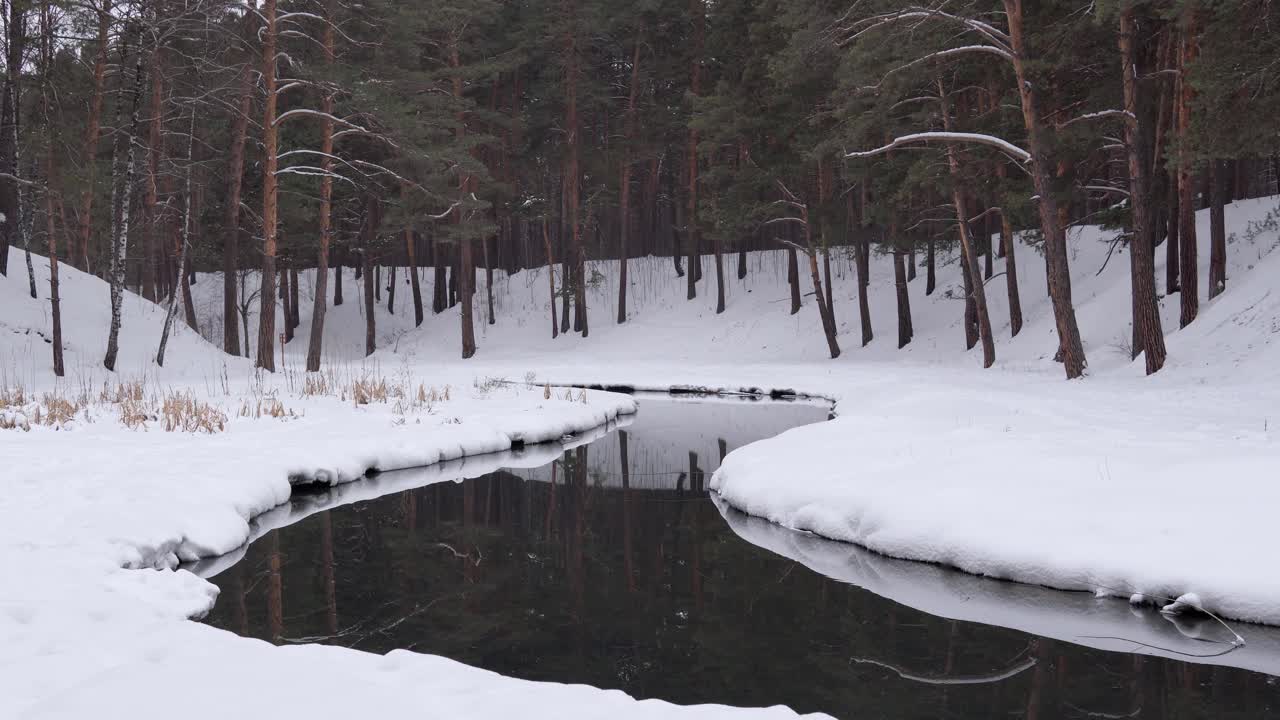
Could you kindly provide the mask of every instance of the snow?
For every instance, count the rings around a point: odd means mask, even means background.
[[[933,565],[908,564],[911,583],[877,585],[860,574],[849,579],[932,612],[1002,624],[1076,642],[1091,634],[1166,640],[1168,622],[1146,608],[1134,617],[1124,599],[1198,607],[1228,618],[1280,624],[1280,584],[1267,554],[1279,488],[1269,479],[1280,459],[1273,428],[1280,403],[1280,313],[1277,199],[1241,201],[1229,207],[1228,287],[1187,330],[1177,330],[1177,296],[1160,300],[1170,354],[1166,369],[1151,379],[1128,356],[1128,262],[1121,247],[1107,263],[1111,234],[1092,227],[1072,231],[1070,247],[1077,312],[1090,362],[1089,378],[1068,384],[1053,357],[1056,343],[1040,258],[1030,246],[1018,247],[1025,326],[1010,339],[1002,276],[988,287],[998,360],[990,372],[963,345],[958,267],[952,255],[940,256],[938,291],[926,298],[923,275],[910,285],[916,335],[908,349],[896,349],[892,267],[887,257],[873,256],[870,295],[877,340],[861,349],[851,258],[834,257],[836,313],[844,356],[829,362],[811,297],[796,316],[788,315],[785,253],[751,253],[748,279],[733,278],[736,256],[726,255],[728,310],[715,315],[710,259],[697,301],[688,302],[667,258],[632,261],[628,324],[614,325],[617,262],[590,264],[591,336],[550,338],[545,269],[495,276],[496,323],[485,324],[483,273],[477,280],[477,358],[461,362],[456,307],[414,328],[407,283],[398,285],[396,315],[377,309],[379,353],[364,359],[361,294],[347,269],[347,303],[328,312],[325,362],[335,387],[374,377],[408,390],[404,399],[358,406],[340,391],[308,396],[301,371],[313,278],[303,272],[301,337],[289,345],[275,377],[256,374],[248,361],[220,353],[221,278],[202,274],[194,289],[199,322],[209,341],[176,322],[163,370],[151,364],[163,320],[162,309],[127,293],[118,376],[99,370],[110,313],[105,283],[62,266],[67,379],[49,374],[47,263],[35,258],[41,300],[28,298],[22,253],[11,251],[11,274],[0,283],[0,387],[96,397],[105,383],[138,381],[150,398],[186,392],[226,413],[226,430],[210,435],[122,427],[111,405],[95,405],[64,425],[1,430],[0,561],[13,581],[0,586],[0,717],[155,716],[224,716],[244,710],[314,716],[417,713],[428,703],[442,714],[579,717],[737,714],[724,707],[681,708],[595,689],[515,681],[435,657],[398,652],[382,657],[330,647],[274,647],[189,622],[213,601],[211,585],[173,563],[234,550],[271,523],[288,523],[289,477],[333,483],[361,478],[365,470],[443,461],[423,482],[458,478],[481,466],[459,457],[574,434],[574,443],[632,408],[630,399],[605,392],[544,390],[544,384],[785,390],[834,400],[838,418],[734,450],[712,481],[723,502],[768,520]],[[1247,647],[1226,655],[1243,666],[1275,673],[1280,647],[1246,628]],[[778,543],[771,532],[791,532],[758,520],[751,541],[822,567],[808,543]],[[1044,600],[1052,591],[949,573],[941,565],[1031,584],[1086,591],[1052,610]],[[937,599],[959,576],[969,597],[987,597],[962,611]],[[245,406],[273,402],[286,409],[285,418],[241,416]],[[407,399],[418,385],[451,394],[422,408]],[[332,494],[378,492],[377,480],[335,486]],[[847,545],[825,543],[883,566],[897,562]],[[1207,213],[1201,213],[1201,272],[1207,275]],[[317,678],[341,678],[330,693],[316,693]],[[430,298],[431,272],[423,272],[423,296]]]
[[[944,618],[993,625],[1109,651],[1136,652],[1190,662],[1240,668],[1280,676],[1280,628],[1239,627],[1248,644],[1232,649],[1233,633],[1211,618],[1191,615],[1165,615],[1112,600],[1095,598],[1091,592],[1070,593],[1027,584],[995,581],[937,565],[895,559],[849,544],[789,529],[731,509],[722,499],[712,496],[732,531],[750,542],[840,582],[859,586],[893,601]]]

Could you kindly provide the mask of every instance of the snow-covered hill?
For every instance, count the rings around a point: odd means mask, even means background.
[[[201,384],[229,373],[244,375],[251,369],[245,360],[229,357],[185,326],[178,314],[172,329],[164,369],[158,368],[154,361],[165,318],[165,308],[126,291],[123,298],[119,356],[116,364],[120,375],[133,379],[159,377]],[[0,276],[0,383],[31,388],[47,385],[52,379],[49,265],[45,257],[32,255],[38,298],[32,299],[23,252],[10,247],[9,276]],[[111,317],[109,287],[105,281],[63,263],[59,267],[63,341],[67,383],[92,385],[106,375],[101,366],[106,349]]]
[[[824,362],[827,352],[811,295],[798,315],[790,315],[784,252],[750,253],[750,274],[738,281],[735,255],[726,256],[728,310],[715,315],[712,258],[703,257],[704,276],[697,300],[685,300],[685,280],[675,275],[669,258],[647,257],[630,261],[629,322],[616,325],[618,262],[590,262],[590,335],[551,337],[546,268],[494,274],[495,325],[485,324],[484,272],[477,273],[478,370],[517,356],[562,362],[723,363]],[[1178,331],[1178,296],[1161,297],[1162,313],[1170,351],[1167,373],[1206,379],[1244,380],[1275,365],[1280,324],[1280,295],[1271,291],[1280,266],[1280,197],[1240,201],[1228,207],[1228,285],[1226,293],[1210,303],[1202,297],[1201,317],[1187,329]],[[870,303],[875,340],[862,348],[852,259],[841,252],[834,257],[835,307],[843,356],[837,363],[887,362],[962,368],[980,368],[980,350],[965,351],[959,266],[954,254],[939,255],[937,291],[926,297],[923,269],[910,287],[915,339],[906,349],[896,348],[896,313],[891,258],[874,253],[871,259]],[[1141,375],[1142,365],[1129,362],[1129,270],[1124,248],[1112,246],[1114,233],[1095,227],[1073,229],[1069,243],[1076,309],[1092,374]],[[1010,337],[1004,259],[996,259],[995,277],[987,284],[999,369],[1057,375],[1061,369],[1052,360],[1057,343],[1040,254],[1021,244],[1016,253],[1025,326],[1017,338]],[[49,323],[47,261],[35,258],[39,300],[29,298],[21,252],[11,249],[10,277],[0,279],[0,368],[22,380],[47,379]],[[427,317],[421,328],[414,328],[408,277],[399,270],[395,312],[387,312],[386,270],[377,311],[378,362],[396,364],[438,363],[460,358],[458,308]],[[222,281],[217,274],[200,274],[193,291],[203,341],[178,322],[163,376],[200,378],[245,372],[248,364],[222,354]],[[106,283],[62,265],[62,287],[68,376],[93,373],[105,348],[109,309]],[[324,353],[329,363],[364,363],[364,297],[350,267],[345,272],[346,303],[328,309]],[[120,372],[155,374],[153,359],[163,320],[163,309],[126,293]],[[314,293],[314,271],[301,273],[301,325],[286,351],[285,368],[302,369]],[[1201,291],[1208,285],[1208,216],[1199,213]],[[422,292],[429,305],[434,273],[420,268]],[[1157,252],[1157,284],[1163,290],[1164,249]],[[250,314],[250,334],[256,335],[256,300]],[[256,288],[256,277],[248,277],[245,287]]]

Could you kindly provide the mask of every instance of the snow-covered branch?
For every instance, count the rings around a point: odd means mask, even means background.
[[[931,131],[900,136],[887,145],[868,151],[846,153],[846,159],[863,158],[879,155],[904,145],[934,141],[959,142],[981,144],[994,147],[1023,163],[1031,161],[1031,157],[1028,152],[1005,140],[989,135],[975,133]]]
[[[276,176],[289,174],[305,176],[324,177],[342,180],[354,186],[355,182],[348,178],[340,174],[319,167],[311,166],[292,166],[278,169],[274,172]]]
[[[918,65],[935,60],[939,60],[974,53],[993,54],[1006,60],[1012,61],[1012,54],[1006,49],[992,45],[985,45],[979,44],[947,49],[930,53],[893,68],[886,72],[875,85],[863,86],[860,90],[878,90],[888,78],[897,73]]]
[[[368,132],[367,129],[323,111],[305,108],[292,109],[278,115],[274,121],[273,125],[278,125],[285,120],[292,117],[301,116],[307,116],[318,117],[322,119],[328,119],[338,124],[344,125],[356,130],[363,132]]]
[[[1066,127],[1078,122],[1082,122],[1090,120],[1114,117],[1121,117],[1131,121],[1135,117],[1127,111],[1115,109],[1106,110],[1088,113],[1073,118],[1061,124],[1059,127]]]
[[[989,24],[976,19],[953,14],[937,9],[914,6],[898,11],[876,15],[856,21],[842,29],[847,34],[839,44],[844,45],[852,43],[864,35],[875,30],[898,22],[915,20],[920,21],[935,19],[961,24],[966,30],[982,35],[998,47],[1010,53],[1009,58],[1012,58],[1010,37],[1004,32]]]

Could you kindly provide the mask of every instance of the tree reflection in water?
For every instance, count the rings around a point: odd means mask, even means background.
[[[211,578],[223,591],[207,622],[242,634],[283,643],[322,642],[381,653],[400,648],[435,653],[513,677],[585,684],[686,704],[787,705],[799,711],[825,711],[838,717],[947,718],[1257,718],[1280,712],[1272,678],[1258,673],[1101,651],[994,626],[936,617],[830,578],[741,538],[707,497],[706,481],[725,453],[742,444],[827,415],[823,406],[645,400],[634,425],[565,452],[550,465],[530,470],[502,470],[461,482],[441,482],[321,512],[254,542],[239,563]]]

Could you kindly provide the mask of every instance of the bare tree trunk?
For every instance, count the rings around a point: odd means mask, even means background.
[[[388,301],[387,306],[389,314],[394,315],[394,305],[397,274],[397,266],[393,261],[389,269],[389,279],[387,287],[387,293]]]
[[[188,133],[187,164],[185,173],[184,210],[182,218],[181,239],[178,263],[178,268],[185,268],[188,261],[192,223],[192,172],[195,131],[195,108],[193,104],[191,111]],[[156,359],[156,364],[163,367],[167,345],[176,311],[177,291],[170,296]],[[184,269],[183,277],[179,285],[184,292],[184,297],[190,302],[190,289]]]
[[[856,278],[858,289],[859,314],[861,334],[861,346],[866,347],[875,337],[870,313],[868,292],[869,288],[869,243],[867,239],[867,229],[863,226],[862,219],[866,217],[866,206],[867,198],[865,184],[860,195],[860,211],[855,218],[852,194],[846,194],[846,212],[848,226],[852,235]]]
[[[904,253],[900,250],[895,250],[893,259],[897,300],[898,322],[898,349],[904,348],[913,338],[913,326],[911,314],[907,274],[904,265]]]
[[[445,311],[449,305],[448,300],[448,286],[449,282],[446,265],[447,261],[437,233],[433,233],[432,238],[433,292],[433,313],[438,314]]]
[[[459,267],[460,277],[456,281],[458,294],[462,305],[460,313],[461,333],[461,353],[463,360],[472,357],[476,351],[472,312],[473,308],[474,268],[472,257],[472,240],[463,229],[459,241]],[[460,67],[460,58],[458,40],[456,36],[450,39],[448,50],[450,67],[456,69]],[[455,113],[455,136],[459,143],[466,136],[466,115],[461,109]],[[464,175],[459,182],[459,196],[464,197],[473,190],[472,186],[473,178],[469,175]],[[461,74],[455,74],[452,81],[453,96],[460,101],[464,93]],[[452,214],[453,222],[461,228],[463,222],[462,209],[458,206]]]
[[[547,267],[550,296],[550,310],[552,325],[552,338],[555,339],[559,333],[557,322],[556,311],[555,268],[555,264],[548,226],[548,218],[542,217],[542,233],[547,261]]]
[[[787,188],[780,180],[777,184],[783,195],[786,203],[800,212],[799,225],[803,232],[804,250],[809,268],[816,303],[820,316],[821,323],[832,360],[838,358],[841,352],[838,344],[834,319],[827,304],[818,262],[818,249],[815,244],[812,223],[807,202],[802,201]]]
[[[329,271],[330,249],[332,241],[332,211],[333,173],[334,123],[332,117],[335,107],[334,93],[326,92],[322,99],[321,110],[324,115],[321,124],[321,166],[322,170],[318,224],[319,245],[317,257],[316,280],[306,365],[307,372],[318,372],[321,365],[324,327],[328,303],[327,290]],[[335,29],[337,0],[327,0],[322,43],[325,66],[331,69],[335,59]],[[339,261],[335,286],[335,306],[342,303],[341,265]],[[421,307],[417,315],[421,323]],[[415,275],[415,297],[417,288]]]
[[[964,306],[963,325],[965,336],[965,344],[966,350],[972,350],[978,343],[980,339],[980,333],[977,304],[975,298],[973,279],[968,270],[968,259],[962,249],[961,262],[962,276],[965,302]]]
[[[294,332],[300,325],[300,304],[299,275],[295,258],[290,257],[288,262],[289,282],[289,309],[288,313],[290,333],[291,340]]]
[[[835,323],[830,308],[826,302],[815,251],[811,250],[808,254],[811,276],[814,287],[816,301],[818,305],[823,328],[831,359],[839,358],[841,351],[838,344]]]
[[[1178,128],[1180,136],[1180,160],[1178,174],[1180,292],[1180,327],[1185,327],[1195,320],[1199,310],[1198,287],[1198,246],[1195,219],[1195,193],[1193,185],[1195,178],[1187,145],[1192,128],[1192,108],[1195,90],[1185,76],[1198,54],[1198,31],[1194,6],[1189,6],[1184,23],[1180,54],[1180,73],[1178,100]]]
[[[90,269],[89,248],[92,224],[93,187],[96,171],[97,150],[100,134],[100,124],[105,85],[106,68],[110,45],[109,33],[113,18],[111,0],[101,0],[101,7],[97,8],[98,16],[98,31],[97,36],[98,48],[93,71],[93,86],[84,140],[84,159],[87,184],[81,195],[79,215],[79,248],[73,248],[68,251],[78,254],[77,264],[86,272]]]
[[[566,257],[561,260],[561,313],[560,326],[563,332],[568,333],[570,329],[570,309],[573,297],[576,293],[571,291],[574,285],[574,268],[567,256]]]
[[[381,218],[381,208],[379,202],[371,193],[365,197],[365,215],[362,230],[362,250],[360,254],[360,260],[362,267],[363,293],[366,334],[366,356],[372,355],[376,350],[376,316],[375,279],[372,264],[372,244],[377,235],[377,231]]]
[[[969,296],[973,302],[977,317],[984,358],[984,368],[990,368],[995,362],[994,343],[986,298],[984,281],[978,263],[962,188],[963,179],[957,150],[954,143],[948,142],[946,150],[948,164],[953,183],[952,195],[960,234],[963,264],[971,285]],[[942,112],[944,128],[949,133],[953,127],[950,110],[946,101],[946,93],[941,80],[938,80],[938,89],[943,99]]]
[[[1023,318],[1020,301],[1020,294],[1017,277],[1017,267],[1015,255],[1015,243],[1011,223],[1002,210],[1001,215],[1001,244],[1005,261],[1006,275],[1011,332],[1011,336],[1016,337],[1022,328],[1023,324]]]
[[[291,262],[286,255],[279,267],[279,283],[283,328],[284,341],[286,344],[292,342],[294,335],[292,317],[292,298],[290,278],[287,265]]]
[[[1180,196],[1176,171],[1171,171],[1167,184],[1168,188],[1167,195],[1166,264],[1166,294],[1171,295],[1181,291],[1179,259],[1181,255],[1180,242]]]
[[[462,358],[467,359],[473,357],[476,351],[473,317],[474,278],[475,274],[472,256],[472,242],[470,238],[465,238],[460,241],[460,261],[461,271],[458,285],[461,307],[460,311],[462,338]]]
[[[8,12],[6,17],[5,68],[4,81],[0,99],[0,170],[18,179],[22,174],[19,160],[18,127],[20,120],[20,100],[21,76],[26,38],[26,3],[11,0],[3,6]],[[0,183],[0,214],[5,218],[0,224],[0,275],[7,275],[9,247],[18,241],[21,231],[20,182],[7,179]],[[31,271],[29,278],[31,296],[35,298],[34,275]]]
[[[1015,72],[1030,149],[1032,178],[1038,198],[1038,207],[1044,239],[1049,290],[1059,339],[1059,349],[1067,379],[1082,377],[1087,364],[1072,300],[1071,282],[1064,227],[1059,224],[1057,207],[1049,174],[1049,150],[1038,108],[1038,91],[1026,68],[1028,58],[1023,26],[1023,0],[1003,0],[1008,20]]]
[[[830,251],[830,247],[824,241],[823,254],[823,272],[826,296],[826,303],[834,324],[833,283],[831,270]]]
[[[274,344],[276,311],[276,245],[278,214],[278,130],[276,126],[277,108],[277,60],[276,45],[277,35],[276,14],[277,0],[265,0],[260,11],[265,22],[261,71],[265,91],[263,121],[264,161],[263,180],[263,251],[261,273],[259,334],[256,367],[275,372]],[[368,308],[372,318],[372,307]]]
[[[151,68],[151,99],[148,122],[148,160],[144,207],[144,255],[142,279],[142,294],[145,299],[156,302],[160,299],[163,281],[160,256],[162,251],[161,222],[158,201],[159,192],[158,181],[161,160],[164,153],[164,133],[163,128],[164,106],[164,83],[161,49],[158,45],[152,49]]]
[[[49,0],[45,0],[41,9],[41,109],[45,126],[45,213],[50,281],[51,337],[53,369],[57,378],[65,375],[62,334],[59,277],[59,265],[54,194],[56,185],[57,169],[55,160],[56,130],[52,115],[50,99],[54,53],[52,36],[54,31]]]
[[[417,246],[415,234],[412,228],[405,228],[405,240],[409,266],[411,288],[413,300],[415,320],[415,327],[421,326],[424,319],[424,312],[416,254]]]
[[[698,189],[699,169],[698,150],[699,134],[691,119],[688,130],[686,178],[687,182],[688,216],[686,220],[689,271],[687,277],[687,299],[692,300],[697,296],[696,282],[700,279],[701,262],[699,254],[698,220]],[[693,29],[693,43],[690,73],[690,93],[695,99],[701,95],[703,53],[704,49],[706,8],[705,0],[690,0],[690,19]]]
[[[984,368],[990,368],[995,362],[994,344],[985,292],[985,286],[975,253],[974,244],[971,237],[962,192],[958,186],[953,191],[953,200],[957,211],[962,249],[962,258],[969,282],[970,292],[977,318],[978,328],[984,355]],[[949,161],[952,167],[953,177],[959,180],[959,166],[953,149],[949,149]]]
[[[636,111],[642,43],[639,35],[634,44],[628,102],[626,113],[626,139],[621,157],[619,201],[620,241],[619,266],[619,286],[617,324],[626,323],[627,315],[628,263],[630,250],[629,243],[631,224],[631,212],[630,203],[632,172],[632,145],[635,141],[636,129]]]
[[[116,132],[113,150],[112,193],[112,248],[110,262],[110,292],[111,320],[104,362],[105,369],[114,371],[119,349],[119,334],[122,322],[122,308],[132,196],[137,160],[135,148],[139,122],[139,108],[144,76],[144,54],[139,46],[137,56],[129,101],[130,119],[127,132]],[[128,40],[131,34],[128,30],[121,41],[122,67],[128,58]],[[142,28],[136,22],[131,33],[140,41]],[[117,128],[124,103],[120,102],[116,108]]]
[[[493,266],[490,261],[489,248],[489,238],[485,237],[482,241],[482,257],[485,267],[486,297],[487,303],[487,323],[493,326],[496,322],[494,308],[493,287]]]
[[[990,215],[987,215],[984,219],[983,227],[984,231],[983,243],[984,267],[984,280],[988,280],[993,277],[994,269],[994,263],[993,259],[995,244],[992,239],[993,234],[990,230]]]
[[[1210,222],[1211,242],[1208,297],[1211,300],[1224,291],[1226,282],[1226,245],[1225,214],[1227,171],[1226,162],[1222,160],[1215,160],[1210,162],[1211,181],[1212,185],[1211,194]]]
[[[799,275],[798,260],[796,252],[793,247],[787,247],[788,278],[791,294],[791,305],[790,314],[794,315],[799,312],[801,305],[801,296],[799,284]]]
[[[926,258],[926,296],[932,295],[936,288],[936,251],[934,238],[930,237],[927,243]]]
[[[1151,186],[1147,162],[1142,153],[1145,143],[1141,121],[1141,84],[1137,65],[1138,55],[1135,45],[1135,9],[1129,6],[1120,13],[1119,46],[1122,58],[1123,93],[1126,113],[1125,132],[1128,160],[1132,235],[1130,239],[1132,317],[1134,341],[1132,352],[1134,359],[1140,352],[1145,356],[1146,373],[1150,375],[1160,370],[1164,364],[1166,352],[1155,285],[1154,246],[1152,237]]]

